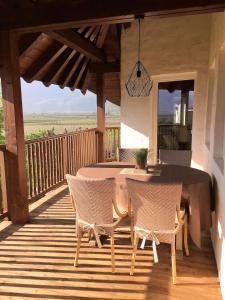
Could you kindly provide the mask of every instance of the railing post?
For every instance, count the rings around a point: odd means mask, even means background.
[[[105,108],[104,89],[104,78],[102,73],[97,73],[97,119],[98,139],[98,162],[104,162],[105,160]]]
[[[5,150],[1,149],[0,152],[0,165],[1,183],[1,204],[1,213],[4,214],[8,212],[8,200],[7,193],[11,192],[10,191],[10,187],[8,186],[8,182],[6,178],[6,154]]]
[[[67,149],[68,151],[67,146],[67,137],[66,135],[63,139],[63,162],[64,174],[67,174],[68,172],[68,153]]]

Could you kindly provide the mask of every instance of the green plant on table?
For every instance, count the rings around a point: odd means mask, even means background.
[[[148,149],[146,148],[142,148],[144,149],[141,149],[137,151],[136,150],[135,156],[137,167],[141,168],[145,168],[147,161],[148,153]]]

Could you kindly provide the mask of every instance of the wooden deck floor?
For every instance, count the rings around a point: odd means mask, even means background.
[[[74,225],[74,214],[67,190],[62,189],[59,194],[46,197],[40,200],[33,206],[30,223],[20,227],[2,223],[0,246],[0,299],[81,299],[129,299],[180,300],[207,299],[212,300],[221,299],[216,267],[209,236],[205,238],[203,250],[199,250],[191,244],[190,249],[191,256],[177,260],[177,286],[173,285],[171,280],[170,251],[167,245],[159,245],[159,263],[154,266],[151,249],[139,250],[136,273],[133,277],[129,275],[129,270],[131,254],[129,235],[126,230],[118,231],[116,235],[116,251],[117,267],[115,275],[111,273],[110,250],[108,242],[102,249],[89,247],[85,238],[81,251],[80,267],[75,270],[73,266],[75,242]]]

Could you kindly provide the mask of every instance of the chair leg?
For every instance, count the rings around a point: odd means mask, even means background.
[[[189,256],[190,252],[189,254],[188,239],[188,228],[187,215],[185,215],[184,220],[184,226],[183,224],[184,228],[184,247],[186,256]]]
[[[173,284],[176,284],[176,254],[175,243],[172,243],[171,246],[171,254],[172,270],[172,276]]]
[[[134,229],[133,220],[133,216],[131,210],[131,199],[129,199],[128,206],[128,215],[130,219],[130,225],[131,241],[132,247],[134,247]]]
[[[130,275],[133,275],[134,273],[135,266],[135,262],[137,250],[138,245],[139,237],[135,235],[134,238],[133,246],[132,257],[131,264]]]
[[[130,220],[130,226],[131,240],[132,247],[134,247],[134,230],[133,219],[131,215]]]
[[[82,236],[79,234],[78,236],[77,245],[75,258],[74,263],[75,268],[78,264],[79,255],[80,251],[81,240]]]
[[[115,271],[115,248],[114,237],[114,233],[112,233],[111,240],[111,257],[112,269],[112,273],[116,272]]]

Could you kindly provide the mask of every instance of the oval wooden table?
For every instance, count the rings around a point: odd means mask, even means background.
[[[194,243],[199,247],[201,247],[201,240],[202,232],[211,228],[211,212],[212,208],[211,201],[211,177],[207,173],[200,170],[184,166],[170,165],[158,165],[150,168],[159,170],[157,176],[150,174],[136,175],[138,174],[125,174],[128,168],[133,168],[134,166],[124,163],[114,162],[116,163],[103,163],[94,165],[90,167],[81,168],[78,172],[81,176],[96,178],[115,178],[116,184],[116,198],[120,211],[127,211],[129,201],[126,185],[126,177],[148,182],[164,182],[173,183],[177,182],[183,184],[182,197],[182,203],[184,203],[188,210],[189,214],[189,233]]]

